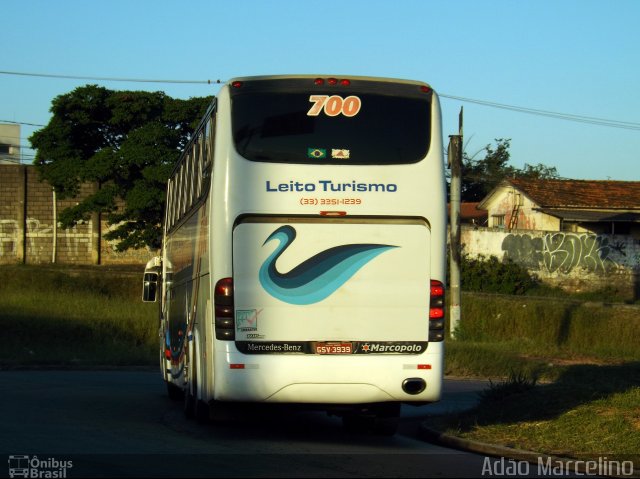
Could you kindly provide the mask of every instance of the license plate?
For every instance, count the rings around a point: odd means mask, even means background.
[[[352,343],[316,343],[315,348],[315,354],[353,354],[353,348]]]

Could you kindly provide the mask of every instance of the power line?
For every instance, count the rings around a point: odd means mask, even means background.
[[[40,73],[31,73],[7,71],[0,71],[0,74],[9,75],[35,77],[67,79],[83,80],[102,81],[125,82],[156,83],[192,84],[219,84],[223,82],[220,80],[182,80],[160,79],[147,79],[131,78],[109,77],[95,77],[89,76],[67,75]]]
[[[640,123],[593,117],[545,110],[506,104],[451,95],[440,93],[439,95],[444,98],[495,108],[570,121],[609,127],[633,130],[640,130]],[[126,78],[116,77],[98,77],[74,75],[68,75],[6,71],[0,71],[0,74],[22,76],[67,79],[100,81],[154,83],[191,84],[222,84],[223,80],[189,80],[155,79]],[[15,122],[8,122],[22,124],[32,126],[45,126],[43,125]]]
[[[549,111],[499,103],[448,95],[440,93],[439,95],[444,98],[465,102],[477,104],[485,106],[536,115],[571,121],[610,127],[634,130],[640,130],[640,123],[607,119],[594,117]]]
[[[32,123],[22,122],[6,120],[0,120],[0,123],[2,123],[16,124],[28,126],[44,127],[46,125]]]

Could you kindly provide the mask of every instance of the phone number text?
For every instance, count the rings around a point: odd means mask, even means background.
[[[361,205],[363,201],[359,198],[322,198],[308,197],[304,197],[299,200],[301,205],[323,206],[350,205]]]

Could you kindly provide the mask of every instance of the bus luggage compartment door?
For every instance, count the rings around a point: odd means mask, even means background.
[[[430,230],[424,221],[361,220],[323,221],[287,221],[258,219],[240,223],[235,227],[233,237],[233,263],[236,341],[253,343],[252,352],[292,352],[312,354],[369,353],[364,345],[373,342],[426,342],[428,337],[428,321],[430,281]],[[277,346],[288,343],[304,345],[301,349],[282,350]],[[408,352],[399,348],[387,352]]]

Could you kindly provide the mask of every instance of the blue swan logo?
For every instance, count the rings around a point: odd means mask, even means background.
[[[275,250],[262,265],[259,272],[259,279],[262,286],[270,295],[289,304],[304,305],[312,304],[323,300],[332,294],[354,275],[357,271],[374,258],[384,252],[397,246],[374,244],[353,244],[337,246],[321,252],[298,265],[288,272],[283,274],[278,271],[275,264],[280,255],[286,250],[295,239],[296,231],[292,226],[286,225],[274,231],[264,242],[263,246],[274,239],[280,242]]]

